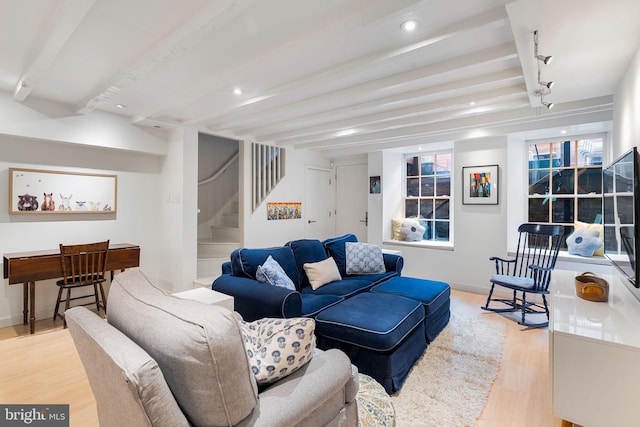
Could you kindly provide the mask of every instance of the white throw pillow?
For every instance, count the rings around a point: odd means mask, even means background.
[[[239,321],[242,333],[249,364],[258,384],[263,385],[272,383],[294,372],[307,363],[312,357],[315,350],[315,320],[308,318],[295,318],[285,319],[265,318],[252,322]]]
[[[312,289],[315,290],[328,283],[342,279],[335,260],[331,257],[330,257],[322,261],[314,263],[306,263],[302,265],[309,279]]]
[[[420,241],[423,239],[423,235],[425,231],[425,227],[424,227],[416,220],[407,220],[403,222],[401,230],[401,234],[405,241]]]
[[[383,273],[386,271],[381,246],[358,242],[345,242],[346,256],[346,274],[376,274]]]

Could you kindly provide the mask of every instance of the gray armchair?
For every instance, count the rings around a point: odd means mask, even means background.
[[[224,308],[176,298],[155,287],[136,269],[117,275],[110,287],[108,323],[84,307],[76,307],[67,311],[67,322],[95,396],[101,426],[282,426],[357,426],[358,420],[355,397],[358,389],[357,372],[341,351],[318,351],[306,365],[288,376],[265,388],[259,390],[250,369],[235,314]]]

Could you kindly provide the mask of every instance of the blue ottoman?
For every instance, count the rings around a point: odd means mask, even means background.
[[[444,282],[407,277],[395,277],[387,281],[372,288],[371,292],[383,294],[396,295],[411,299],[422,303],[425,311],[425,330],[427,343],[432,342],[444,327],[448,324],[450,317],[450,286]]]
[[[383,386],[390,395],[400,389],[410,370],[426,348],[424,336],[424,310],[422,304],[416,301],[387,294],[365,292],[354,296],[322,311],[315,317],[316,323],[317,344],[321,349],[338,348],[345,352],[361,373],[371,376]]]

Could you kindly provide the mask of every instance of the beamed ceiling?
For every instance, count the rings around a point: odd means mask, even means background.
[[[187,125],[214,135],[279,145],[357,153],[371,150],[538,128],[555,122],[586,123],[611,115],[612,97],[618,83],[640,45],[639,0],[420,0],[0,0],[0,89],[14,94],[15,102],[28,103],[43,99],[68,105],[79,115],[99,110],[127,116],[134,125],[166,128]],[[538,79],[532,32],[538,30],[539,53],[554,56],[552,63],[540,66],[541,80],[556,82],[546,101],[556,104],[552,110],[543,107],[535,94]],[[411,33],[401,31],[402,22],[415,18],[419,26]]]

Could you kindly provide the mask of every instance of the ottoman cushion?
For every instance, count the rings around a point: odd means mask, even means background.
[[[437,311],[439,307],[448,302],[450,298],[450,286],[444,282],[429,280],[407,277],[395,277],[372,288],[372,292],[389,294],[401,296],[419,301],[424,305],[426,317]]]
[[[378,351],[387,351],[394,348],[424,320],[424,310],[421,303],[410,299],[397,297],[392,295],[371,293],[366,292],[356,295],[320,312],[316,317],[316,330],[318,334],[328,338],[356,345],[360,347]]]
[[[423,304],[425,311],[425,328],[427,341],[431,342],[446,325],[448,323],[450,314],[450,286],[444,282],[407,277],[396,277],[371,288],[371,292],[401,296],[407,298],[419,301]]]

